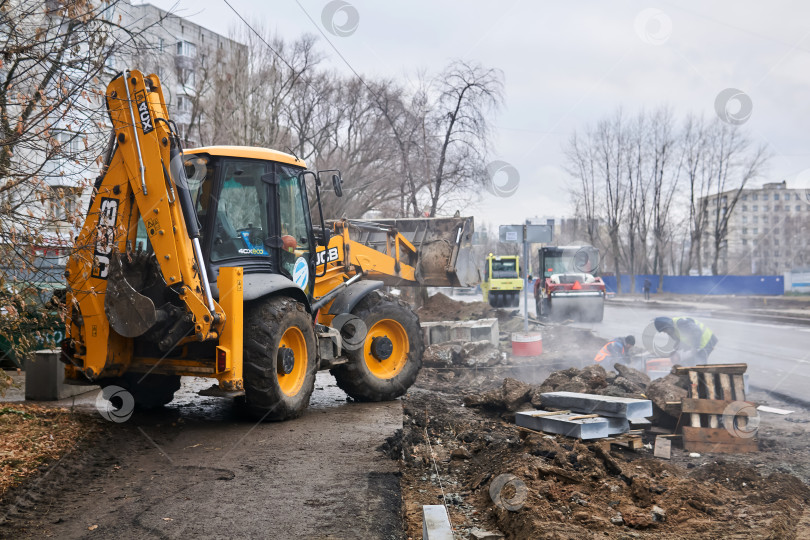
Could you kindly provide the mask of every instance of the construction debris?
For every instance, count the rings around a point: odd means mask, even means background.
[[[512,412],[516,411],[522,406],[529,402],[533,388],[532,386],[512,378],[505,378],[501,387],[482,394],[471,394],[464,397],[464,404],[469,407],[480,407],[498,410],[504,410]]]
[[[497,348],[499,341],[499,329],[497,317],[465,321],[449,321],[427,322],[421,323],[425,345],[430,345],[452,341],[468,342],[473,341],[488,341]]]
[[[568,409],[585,413],[594,413],[604,416],[628,419],[633,418],[644,418],[652,416],[652,403],[648,400],[627,398],[612,396],[603,396],[591,394],[568,392],[549,392],[540,394],[541,401],[544,406],[560,409]]]
[[[563,435],[584,440],[605,438],[611,435],[625,433],[629,428],[627,420],[620,418],[599,417],[598,415],[584,415],[575,412],[526,411],[516,413],[516,425],[538,431]]]

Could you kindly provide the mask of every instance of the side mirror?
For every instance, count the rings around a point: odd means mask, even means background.
[[[342,188],[342,177],[338,174],[332,174],[332,182],[335,193],[337,197],[342,197],[343,193]]]

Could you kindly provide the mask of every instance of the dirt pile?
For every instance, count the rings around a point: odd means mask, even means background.
[[[600,446],[562,437],[523,432],[510,425],[460,406],[455,398],[417,390],[405,396],[402,445],[403,465],[402,491],[409,537],[419,538],[421,504],[447,504],[458,537],[465,537],[473,527],[504,533],[507,538],[712,538],[731,537],[796,538],[801,514],[810,500],[810,490],[798,478],[782,473],[762,474],[761,469],[719,460],[690,470],[636,453],[610,452]],[[516,399],[526,399],[526,386],[511,380],[502,387],[504,406],[513,406]],[[505,484],[502,475],[511,475],[515,478]],[[493,502],[492,489],[501,504]]]
[[[562,391],[644,399],[646,388],[645,379],[648,384],[650,380],[645,374],[626,366],[618,366],[619,372],[606,372],[601,365],[591,365],[582,369],[570,368],[554,372],[539,385],[531,385],[509,378],[504,379],[501,387],[482,393],[477,392],[465,394],[464,401],[466,406],[477,407],[500,412],[511,412],[531,408],[542,408],[540,394],[548,392]]]
[[[483,302],[470,302],[456,301],[441,293],[437,293],[429,298],[417,311],[421,322],[455,321],[494,318],[501,320],[507,320],[511,318],[510,312],[494,308]]]

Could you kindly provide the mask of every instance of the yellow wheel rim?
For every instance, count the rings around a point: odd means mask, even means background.
[[[291,371],[285,374],[284,371],[277,365],[277,378],[281,391],[288,396],[295,396],[301,389],[306,378],[308,358],[306,341],[302,331],[298,328],[293,326],[287,329],[280,340],[279,349],[280,353],[284,347],[292,351],[294,360]]]
[[[370,326],[364,345],[364,357],[366,365],[371,373],[376,377],[382,379],[391,379],[400,373],[407,363],[409,351],[409,342],[407,333],[400,323],[391,319],[383,319]],[[375,337],[378,341],[375,344]]]

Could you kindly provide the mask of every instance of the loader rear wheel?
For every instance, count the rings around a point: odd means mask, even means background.
[[[282,421],[299,416],[308,405],[314,386],[317,365],[314,332],[311,319],[303,304],[287,297],[271,297],[259,301],[249,307],[246,314],[244,334],[244,371],[245,405],[248,413],[256,419],[271,421]]]
[[[340,329],[344,339],[345,354],[349,359],[348,363],[335,366],[331,371],[341,389],[358,401],[384,401],[394,399],[404,394],[415,381],[421,368],[424,346],[418,317],[407,304],[379,291],[372,291],[350,313],[363,323],[353,324],[351,319]],[[365,337],[358,333],[365,330]]]

